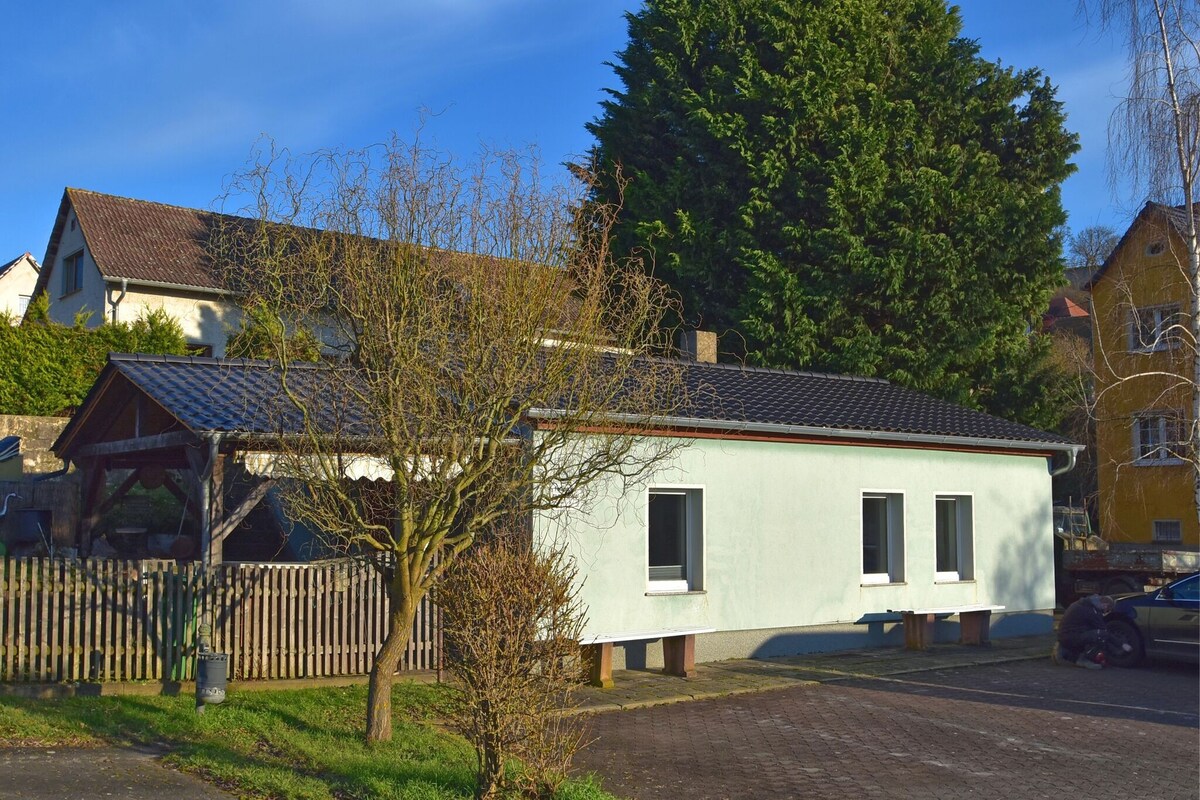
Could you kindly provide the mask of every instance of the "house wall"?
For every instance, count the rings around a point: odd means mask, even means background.
[[[70,325],[80,312],[92,312],[88,324],[95,326],[112,319],[111,303],[121,296],[120,284],[106,283],[85,245],[84,234],[77,223],[72,231],[74,212],[69,212],[62,233],[52,272],[46,284],[50,299],[50,316],[53,321]],[[129,323],[150,310],[162,309],[180,322],[186,341],[192,344],[211,346],[215,357],[224,356],[226,337],[240,322],[240,313],[235,305],[203,292],[188,292],[136,285],[129,285],[117,308],[116,321]],[[84,263],[82,289],[63,297],[61,270],[64,259],[77,252],[84,248]]]
[[[230,332],[236,328],[240,321],[240,311],[234,304],[215,299],[209,296],[130,286],[125,297],[118,306],[117,320],[121,322],[132,322],[147,311],[161,309],[180,322],[186,340],[191,344],[211,345],[213,356],[220,357],[224,355],[226,340]],[[114,299],[121,293],[118,285],[110,289]]]
[[[76,315],[82,312],[91,312],[90,324],[99,325],[103,320],[106,309],[104,299],[104,283],[92,257],[86,248],[82,229],[76,219],[74,212],[70,210],[63,226],[53,264],[43,264],[43,270],[51,270],[46,282],[46,289],[50,304],[50,319],[65,325],[72,324]],[[62,294],[62,266],[65,259],[80,251],[84,250],[82,285],[80,290],[67,295]]]
[[[0,276],[0,314],[8,313],[12,315],[14,323],[18,321],[23,313],[20,301],[21,296],[30,297],[37,280],[38,273],[28,258],[21,258]]]
[[[1186,256],[1183,239],[1167,232],[1164,226],[1143,218],[1130,232],[1105,273],[1092,289],[1094,347],[1096,371],[1096,416],[1100,533],[1111,542],[1151,543],[1154,519],[1180,520],[1183,545],[1194,547],[1200,546],[1200,522],[1197,517],[1191,466],[1187,462],[1158,463],[1135,460],[1133,420],[1136,414],[1154,410],[1175,410],[1190,418],[1190,381],[1179,381],[1171,375],[1188,375],[1189,348],[1183,347],[1146,353],[1129,350],[1129,325],[1133,309],[1175,303],[1187,314],[1190,294],[1185,274],[1179,265]],[[1168,246],[1159,256],[1148,255],[1147,247],[1155,241],[1165,241]]]
[[[698,660],[863,646],[901,641],[896,617],[884,614],[888,609],[982,603],[1005,605],[1007,617],[992,624],[994,635],[1048,632],[1054,601],[1050,479],[1045,458],[893,448],[695,439],[659,471],[650,485],[677,484],[704,488],[703,592],[672,595],[647,595],[647,504],[646,485],[621,498],[615,485],[602,488],[588,510],[538,517],[534,526],[540,543],[560,542],[575,558],[584,581],[581,591],[589,610],[588,635],[611,634],[688,626],[714,627],[718,632],[698,638]],[[864,490],[904,493],[905,580],[900,584],[864,585],[862,578],[862,495]],[[973,495],[974,580],[935,583],[935,496],[939,494]],[[631,644],[615,658],[634,664],[660,659],[659,651]]]

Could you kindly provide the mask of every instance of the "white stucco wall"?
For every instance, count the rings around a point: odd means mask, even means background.
[[[647,593],[647,487],[622,498],[612,489],[600,492],[588,512],[537,518],[534,532],[540,542],[563,541],[585,577],[581,594],[589,609],[588,634],[611,634],[688,626],[710,627],[723,631],[863,624],[892,607],[940,607],[975,602],[1005,605],[1007,614],[1054,608],[1051,521],[1051,487],[1045,458],[911,449],[696,439],[658,473],[651,485],[675,484],[704,487],[703,592],[663,596]],[[904,493],[905,576],[901,584],[863,585],[861,511],[863,490]],[[974,579],[954,582],[935,582],[935,495],[971,495],[973,510]]]
[[[90,324],[99,325],[103,320],[106,309],[104,299],[104,283],[90,253],[86,249],[82,230],[76,222],[74,212],[70,212],[63,226],[53,264],[43,264],[43,270],[50,270],[46,286],[51,319],[65,325],[71,325],[79,312],[91,312]],[[62,267],[64,260],[80,251],[84,250],[81,290],[63,296]]]
[[[129,286],[125,297],[118,306],[117,322],[131,322],[149,310],[161,309],[180,322],[186,340],[192,344],[212,345],[214,357],[224,356],[226,340],[231,331],[237,328],[240,321],[240,310],[233,304],[201,295],[189,295],[179,292],[158,291],[144,287]],[[120,286],[114,286],[109,289],[114,299],[120,295]]]
[[[29,259],[22,257],[0,275],[0,313],[6,313],[12,315],[14,323],[19,320],[24,310],[21,306],[21,297],[30,297],[37,280],[38,273]]]

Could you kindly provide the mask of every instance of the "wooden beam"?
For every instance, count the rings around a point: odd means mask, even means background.
[[[83,445],[70,455],[71,459],[125,454],[150,450],[173,448],[195,443],[198,437],[190,431],[177,431],[156,435]]]
[[[83,467],[82,506],[80,512],[78,545],[82,554],[90,555],[93,531],[100,521],[99,500],[104,490],[106,475],[106,465],[103,458],[90,459]]]
[[[165,475],[163,481],[163,485],[183,506],[188,514],[199,523],[200,518],[195,506],[195,500],[188,495],[169,475]]]
[[[130,474],[98,507],[95,512],[97,516],[101,516],[105,514],[133,488],[139,482],[139,475],[137,470],[133,470]]]
[[[214,526],[212,536],[214,544],[223,541],[245,518],[258,504],[276,483],[275,479],[267,479],[254,486],[238,506],[234,509],[222,520]]]

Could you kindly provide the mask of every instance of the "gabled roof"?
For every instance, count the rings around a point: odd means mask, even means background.
[[[715,429],[732,436],[753,432],[1009,450],[1062,451],[1079,448],[1068,439],[943,401],[881,380],[718,364],[687,363],[682,368],[688,398],[675,417],[661,421],[666,429]],[[63,456],[81,424],[94,411],[105,386],[116,374],[125,378],[193,433],[224,433],[242,435],[287,433],[288,418],[270,412],[279,398],[280,370],[271,362],[190,357],[114,354],[77,414],[55,443],[54,450]],[[291,385],[317,395],[330,390],[323,365],[313,364],[289,366]],[[369,435],[367,421],[352,414],[340,422],[342,430]]]
[[[1134,231],[1153,216],[1159,216],[1168,222],[1180,236],[1186,236],[1188,228],[1186,206],[1170,206],[1148,201],[1135,218],[1105,261],[1082,288],[1087,292],[1102,279],[1111,264],[1115,263],[1119,254]],[[1200,205],[1196,205],[1194,212],[1200,222]]]
[[[64,193],[48,245],[44,263],[53,266],[70,209],[74,209],[77,219],[97,268],[105,278],[192,287],[199,291],[221,291],[224,285],[211,268],[205,249],[205,240],[217,225],[223,222],[247,222],[243,218],[67,187]],[[44,273],[37,290],[47,277]]]
[[[5,274],[16,265],[26,259],[36,272],[40,272],[40,266],[36,259],[34,259],[30,253],[27,252],[10,261],[0,265],[0,278],[4,277]]]

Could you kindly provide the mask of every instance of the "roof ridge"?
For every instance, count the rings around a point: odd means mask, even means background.
[[[855,381],[873,383],[892,384],[887,378],[792,369],[757,366],[742,363],[720,362],[702,362],[686,359],[672,358],[661,360],[671,361],[684,364],[690,367],[696,367],[706,369],[719,369],[770,374],[789,375],[820,378],[832,380]]]
[[[237,367],[258,367],[269,368],[276,367],[278,362],[271,360],[243,358],[222,358],[206,356],[192,356],[168,354],[133,353],[121,353],[111,352],[108,356],[109,362],[126,363],[155,363]],[[293,362],[288,365],[288,369],[320,369],[329,366],[321,362]]]
[[[77,187],[68,186],[65,190],[69,193],[80,193],[142,205],[149,205],[182,211],[243,219],[253,219],[249,217],[243,217],[229,213],[158,201],[131,197]]]

